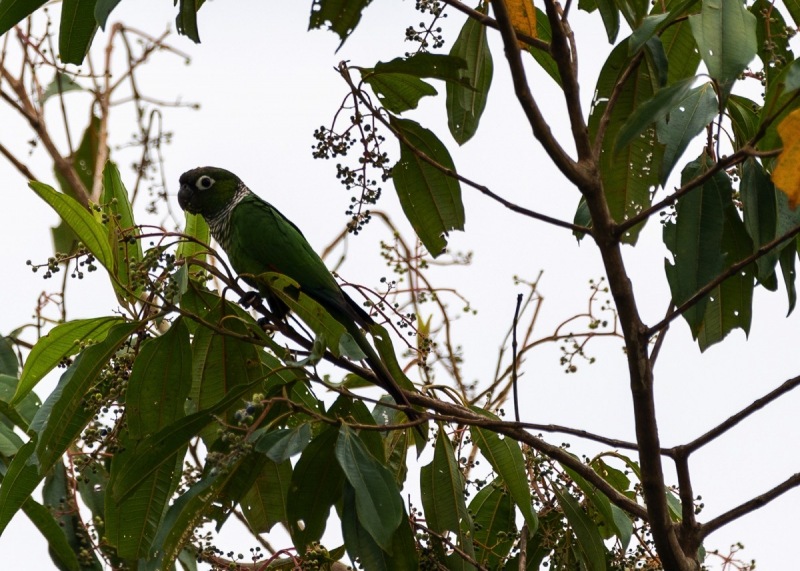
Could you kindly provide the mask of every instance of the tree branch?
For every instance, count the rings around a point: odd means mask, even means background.
[[[746,418],[800,385],[800,376],[785,381],[779,386],[762,397],[758,398],[752,403],[696,439],[683,446],[688,455],[709,443],[737,425]]]
[[[585,187],[587,183],[587,175],[565,151],[556,139],[543,115],[530,90],[520,53],[518,39],[508,14],[503,0],[494,0],[492,4],[503,40],[516,96],[532,128],[534,136],[542,145],[545,151],[564,176],[579,188]],[[585,156],[582,152],[583,145],[576,138],[576,144],[579,150],[579,157]],[[559,64],[559,70],[563,74],[563,63],[556,59]],[[555,40],[560,26],[553,30]],[[562,77],[567,92],[566,78]],[[570,110],[571,118],[574,112]],[[555,43],[551,45],[555,48]]]
[[[706,537],[718,529],[739,518],[766,505],[788,491],[796,487],[800,486],[800,473],[796,473],[777,486],[758,496],[722,514],[700,526],[699,534],[701,539]]]
[[[701,288],[693,295],[689,299],[669,313],[666,317],[646,331],[646,335],[649,337],[664,328],[672,321],[696,304],[715,288],[728,278],[737,273],[744,268],[794,236],[800,234],[800,226],[798,226],[783,235],[763,245],[757,249],[755,253],[732,265],[713,280]]]
[[[352,80],[345,62],[341,62],[338,70],[350,88],[355,97],[368,108],[383,126],[390,130],[395,137],[418,157],[446,175],[451,177],[493,199],[512,211],[528,217],[576,232],[592,235],[592,229],[571,223],[534,211],[525,208],[509,201],[496,194],[487,187],[479,184],[449,168],[445,167],[411,144],[406,137],[391,124],[372,104]]]

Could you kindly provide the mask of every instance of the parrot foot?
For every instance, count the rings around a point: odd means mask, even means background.
[[[257,320],[257,323],[261,329],[267,331],[276,329],[273,323],[271,318],[267,317],[262,317]]]
[[[261,296],[255,291],[248,291],[239,299],[238,303],[243,307],[247,309],[255,305],[261,300]]]

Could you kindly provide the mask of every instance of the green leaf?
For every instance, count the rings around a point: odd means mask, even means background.
[[[110,545],[114,546],[119,556],[128,559],[147,558],[172,494],[182,474],[184,454],[183,451],[173,455],[150,474],[143,478],[136,490],[117,503],[111,493],[105,495],[105,537]],[[125,448],[114,455],[111,464],[111,475],[108,489],[110,490],[118,478],[124,476],[119,472],[126,464],[135,451],[135,441],[122,438],[121,441]]]
[[[466,62],[466,70],[461,71],[460,76],[467,80],[468,86],[455,82],[448,82],[446,86],[446,107],[450,132],[459,145],[466,143],[476,133],[487,99],[493,73],[493,63],[486,36],[486,27],[473,18],[467,18],[449,54]]]
[[[538,526],[537,516],[533,509],[530,489],[525,466],[525,461],[518,442],[508,437],[501,438],[496,432],[478,427],[473,425],[470,430],[473,441],[478,447],[482,455],[488,460],[495,471],[508,489],[515,503],[520,510],[528,526],[529,533],[535,533]],[[474,408],[472,409],[482,415],[499,420],[485,411]]]
[[[562,86],[560,74],[557,64],[550,53],[535,46],[528,46],[528,51],[534,59],[547,74],[560,86]],[[535,8],[536,12],[536,23],[537,33],[536,37],[549,45],[552,39],[552,33],[547,15],[540,8]]]
[[[206,260],[206,256],[208,251],[208,245],[211,241],[210,230],[205,220],[202,216],[185,212],[186,221],[184,233],[198,240],[182,240],[178,247],[176,256],[178,260],[187,259],[195,259],[202,262]]]
[[[354,489],[358,520],[383,550],[391,554],[393,535],[400,523],[403,513],[403,502],[391,473],[369,453],[355,432],[346,425],[341,426],[335,449],[338,462],[347,479]]]
[[[752,318],[752,305],[755,267],[751,264],[725,280],[711,292],[698,336],[698,343],[701,351],[705,351],[709,346],[723,340],[727,334],[735,328],[741,328],[748,336]],[[725,259],[724,263],[726,267],[747,257],[753,252],[753,243],[747,233],[732,199],[732,188],[723,189],[724,226],[722,244]]]
[[[95,17],[95,0],[63,0],[62,7],[59,34],[59,55],[62,62],[80,65],[88,52],[98,27]]]
[[[606,559],[606,550],[596,525],[583,510],[579,502],[560,486],[554,484],[553,491],[577,540],[577,545],[582,562],[589,571],[603,571],[607,570]]]
[[[276,523],[288,524],[288,518],[286,506],[292,475],[292,463],[287,460],[279,463],[269,461],[265,463],[255,481],[239,503],[251,530],[255,533],[268,533]]]
[[[220,402],[234,389],[265,378],[265,373],[257,347],[248,341],[218,332],[205,326],[195,329],[192,347],[192,385],[189,398],[195,412],[212,408]],[[217,304],[202,317],[204,321],[215,324],[240,336],[247,336],[249,330],[243,322],[236,318],[238,310],[225,300],[217,298]],[[225,419],[229,424],[236,425],[235,412],[243,406],[240,402],[234,402],[224,415]],[[213,443],[218,437],[216,429],[210,428],[202,433],[207,445]]]
[[[53,79],[45,89],[40,99],[40,103],[43,105],[47,100],[54,96],[72,91],[83,91],[86,89],[78,83],[70,76],[57,70]]]
[[[613,0],[595,0],[601,16],[606,32],[609,44],[614,44],[619,31],[619,13],[616,5]]]
[[[17,377],[19,370],[19,361],[11,343],[7,337],[0,336],[0,374],[8,375],[13,377]]]
[[[288,525],[295,547],[302,551],[312,542],[320,539],[325,529],[331,506],[340,499],[345,476],[337,460],[335,451],[339,432],[333,426],[327,426],[308,445],[295,466],[290,487],[290,493],[287,500]]]
[[[612,534],[617,536],[625,549],[628,545],[633,535],[633,522],[621,509],[614,510],[615,507],[606,496],[575,471],[562,465],[563,469],[578,486],[583,493],[587,501],[601,517],[605,526],[603,529],[608,530],[603,536],[609,538]]]
[[[179,0],[180,4],[179,9],[179,13],[176,19],[176,28],[181,35],[185,35],[191,39],[194,43],[200,43],[199,31],[197,23],[197,12],[205,1],[203,0]]]
[[[81,351],[81,346],[91,342],[99,342],[104,339],[113,326],[125,322],[121,317],[108,316],[104,317],[76,320],[58,325],[36,343],[25,361],[18,385],[11,404],[17,404],[33,389],[44,376],[65,359]]]
[[[188,490],[179,495],[166,512],[157,534],[153,541],[150,555],[139,568],[144,571],[161,571],[165,569],[172,569],[173,563],[185,545],[187,537],[208,512],[210,507],[217,499],[219,491],[233,474],[233,470],[224,471],[220,470],[205,474],[201,480],[190,486]]]
[[[337,34],[341,39],[340,48],[355,29],[360,21],[363,10],[370,4],[371,0],[313,0],[309,24],[309,29],[328,29]]]
[[[624,222],[650,206],[652,190],[658,185],[658,174],[663,154],[663,146],[656,141],[654,129],[648,129],[643,135],[634,139],[618,152],[614,151],[617,135],[629,118],[643,102],[653,98],[656,81],[647,63],[641,60],[636,70],[628,76],[617,96],[602,142],[599,170],[611,214],[617,222]],[[590,137],[594,139],[598,135],[602,116],[606,111],[608,102],[629,62],[626,45],[620,44],[610,54],[599,75],[589,122]],[[635,244],[643,224],[630,229],[623,237],[623,242]]]
[[[797,299],[796,284],[796,279],[795,260],[797,256],[796,248],[785,247],[781,252],[780,263],[782,275],[787,292],[788,300],[788,309],[787,316],[791,314],[795,307]]]
[[[758,149],[766,151],[782,147],[782,142],[776,128],[785,117],[800,106],[800,97],[796,97],[796,93],[800,87],[800,60],[794,60],[779,73],[778,77],[768,83],[763,108],[759,114],[759,128],[766,126],[766,131],[764,135],[757,143]],[[765,160],[765,165],[769,165]]]
[[[347,551],[353,560],[357,559],[364,569],[386,571],[402,571],[419,568],[419,563],[417,559],[417,548],[414,535],[409,524],[407,514],[403,511],[399,527],[392,535],[392,543],[388,552],[380,547],[358,517],[356,492],[350,482],[345,482],[343,490],[342,513],[341,518],[343,535]]]
[[[744,223],[747,231],[752,240],[754,251],[773,240],[777,237],[777,222],[778,192],[769,176],[755,159],[751,157],[743,163],[740,190],[744,213]],[[777,262],[780,255],[780,249],[775,249],[756,260],[757,270],[757,278],[762,284],[771,281],[776,281],[774,275]]]
[[[79,563],[75,549],[69,543],[63,530],[48,508],[28,498],[22,506],[23,511],[47,542],[49,554],[58,568],[73,571],[79,571],[88,567]]]
[[[113,275],[115,274],[114,267],[114,255],[108,241],[106,229],[84,208],[74,199],[64,194],[58,192],[50,186],[36,181],[30,181],[29,186],[60,215],[63,221],[71,228],[86,247],[103,266]]]
[[[102,209],[109,219],[106,224],[108,235],[108,240],[114,253],[115,261],[114,265],[117,279],[114,285],[119,299],[133,301],[141,294],[142,286],[135,286],[131,280],[131,263],[140,262],[143,258],[141,243],[139,239],[140,232],[136,225],[127,191],[122,181],[117,166],[111,161],[107,161],[103,173]]]
[[[656,92],[653,97],[639,106],[631,115],[619,130],[613,152],[618,152],[632,142],[634,138],[641,136],[652,124],[664,118],[685,99],[690,92],[692,85],[696,79],[692,77],[684,79]]]
[[[423,507],[427,526],[437,533],[447,536],[451,534],[457,539],[457,545],[474,560],[475,556],[472,539],[475,532],[473,521],[464,501],[464,479],[454,455],[453,449],[441,426],[436,440],[433,461],[420,469],[420,485]],[[449,569],[475,569],[457,554],[445,555],[445,548],[441,543],[433,541],[434,550],[441,561],[446,561]]]
[[[508,554],[514,543],[513,539],[516,534],[515,512],[511,497],[503,487],[501,479],[498,478],[480,489],[469,504],[469,511],[474,514],[475,534],[475,549],[477,560],[480,564],[492,569],[498,569],[499,565]]]
[[[292,428],[287,428],[279,429],[263,434],[254,433],[255,443],[255,450],[266,455],[273,462],[280,463],[303,451],[310,441],[312,436],[311,427],[310,423],[304,423]]]
[[[96,0],[94,15],[97,23],[104,31],[110,14],[119,3],[122,0]]]
[[[703,0],[700,14],[689,16],[689,22],[701,55],[710,75],[720,84],[723,102],[730,92],[734,82],[756,55],[757,51],[756,19],[739,0]]]
[[[115,480],[112,490],[115,500],[121,502],[131,493],[151,474],[166,462],[170,461],[173,455],[181,449],[224,411],[230,408],[236,403],[240,403],[243,395],[257,388],[264,382],[264,378],[258,378],[252,382],[236,386],[221,400],[209,408],[183,417],[141,441],[134,453],[120,469],[121,476]]]
[[[416,77],[406,74],[390,73],[374,74],[369,70],[363,70],[368,73],[362,73],[363,80],[370,86],[378,98],[382,106],[393,113],[401,113],[408,110],[417,108],[420,99],[425,96],[433,96],[438,94],[437,90],[430,84]]]
[[[464,72],[468,67],[468,62],[461,56],[452,54],[448,55],[420,52],[404,58],[399,57],[387,62],[377,62],[372,73],[379,75],[385,73],[410,75],[421,78],[433,78],[465,85]]]
[[[84,350],[61,377],[56,388],[48,397],[31,423],[31,429],[37,433],[38,437],[36,452],[42,472],[46,472],[60,458],[79,435],[85,426],[95,413],[94,409],[87,405],[86,398],[112,357],[134,332],[141,328],[140,322],[125,322],[114,326],[103,340]]]
[[[726,173],[718,172],[703,185],[680,198],[677,203],[675,221],[664,226],[663,241],[673,255],[674,265],[665,260],[665,269],[674,304],[679,306],[721,273],[725,259],[723,247],[724,218],[723,201],[730,189],[730,182]],[[705,297],[682,314],[692,329],[693,337],[698,335],[709,296]],[[702,160],[697,160],[687,165],[682,174],[683,184],[700,174],[707,163]]]
[[[37,441],[33,440],[25,444],[12,459],[0,485],[0,535],[4,530],[13,517],[28,499],[42,480],[43,475],[39,476],[39,467],[36,462],[35,450]]]
[[[46,0],[0,0],[0,36],[4,35],[9,30],[46,3]]]
[[[448,171],[454,173],[455,167],[447,149],[433,133],[413,121],[392,117],[391,125],[402,134],[408,144],[401,144],[401,158],[392,170],[392,175],[401,205],[406,216],[423,244],[432,256],[436,257],[443,252],[447,243],[445,235],[452,230],[463,230],[465,218],[460,185],[458,181],[422,159],[417,153],[422,153]]]
[[[41,405],[39,398],[35,393],[30,393],[23,398],[15,405],[11,404],[12,398],[18,386],[18,380],[16,376],[11,376],[0,373],[0,422],[0,426],[4,426],[10,429],[15,426],[27,433],[30,423],[35,416]]]
[[[729,96],[726,105],[727,114],[731,121],[735,136],[734,147],[737,151],[747,144],[755,137],[758,127],[760,106],[750,99],[733,94]]]
[[[126,406],[126,417],[129,436],[133,441],[139,441],[164,428],[172,422],[184,416],[184,407],[192,382],[192,371],[193,359],[188,330],[182,318],[178,318],[165,333],[158,337],[146,340],[142,345],[132,367],[125,398]]]
[[[697,12],[701,6],[700,0],[669,0],[666,5],[666,10],[670,15],[663,25],[664,29],[659,35],[669,62],[667,83],[670,84],[682,79],[696,75],[701,58],[686,15]],[[661,11],[664,4],[656,3],[653,7],[653,14]]]
[[[661,185],[664,186],[674,166],[680,158],[692,140],[705,129],[718,113],[718,104],[715,91],[710,82],[690,90],[682,99],[678,100],[667,118],[658,120],[657,133],[658,141],[665,145],[664,156],[659,175]]]

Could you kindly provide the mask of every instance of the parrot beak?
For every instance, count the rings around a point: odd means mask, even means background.
[[[192,199],[194,196],[192,189],[186,184],[182,184],[179,190],[178,195],[178,201],[181,208],[191,213],[195,213],[198,211],[192,207]]]

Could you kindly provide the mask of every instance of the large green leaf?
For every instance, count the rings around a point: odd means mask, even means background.
[[[43,377],[61,362],[82,350],[82,346],[90,343],[102,341],[114,325],[121,324],[124,320],[119,317],[108,316],[102,317],[70,321],[57,326],[39,340],[34,346],[25,362],[16,391],[10,404],[17,404],[33,389]]]
[[[62,62],[80,65],[88,51],[98,27],[95,17],[95,0],[63,0],[62,6],[59,35],[59,55]]]
[[[752,305],[755,267],[751,264],[726,279],[711,292],[705,311],[701,328],[697,336],[700,350],[704,351],[710,346],[723,340],[727,334],[735,328],[740,328],[748,335],[752,319]],[[749,237],[732,199],[732,188],[723,189],[724,227],[722,241],[722,246],[725,258],[724,265],[728,266],[749,256],[753,250],[753,242]]]
[[[13,27],[46,3],[46,0],[0,0],[0,37]]]
[[[757,51],[756,24],[756,17],[749,12],[740,0],[703,0],[700,14],[689,16],[689,22],[701,55],[710,75],[719,83],[723,102],[730,92],[734,82],[756,55]]]
[[[35,393],[29,393],[16,404],[12,405],[11,402],[18,385],[18,379],[14,376],[0,374],[0,426],[8,430],[8,436],[13,437],[11,441],[21,443],[12,430],[17,427],[27,433],[29,425],[41,406],[41,402]],[[11,452],[8,456],[14,455]]]
[[[407,514],[403,511],[398,529],[392,534],[392,542],[388,552],[376,543],[373,536],[358,516],[357,492],[349,482],[345,482],[343,490],[342,513],[341,512],[342,531],[346,548],[351,558],[359,561],[363,568],[373,571],[402,571],[419,568],[415,538],[408,520]]]
[[[604,190],[612,217],[620,223],[634,216],[650,205],[652,189],[658,185],[658,175],[664,147],[656,141],[655,129],[649,129],[615,153],[614,149],[618,134],[632,114],[645,102],[653,97],[657,82],[646,62],[640,61],[637,68],[628,78],[619,92],[609,120],[601,146],[599,168]],[[601,118],[606,111],[609,99],[614,91],[621,75],[630,63],[627,47],[624,43],[615,48],[606,61],[599,75],[589,125],[590,136],[594,138],[598,134]],[[630,230],[622,237],[625,243],[635,243],[643,225],[638,225]]]
[[[674,166],[680,158],[692,140],[705,129],[718,113],[718,104],[716,94],[711,83],[707,83],[687,91],[675,104],[668,117],[662,117],[657,124],[657,133],[658,141],[665,145],[664,155],[659,174],[660,183],[664,186]]]
[[[475,534],[475,549],[477,561],[481,564],[491,569],[496,569],[509,552],[514,543],[513,539],[516,534],[515,511],[510,495],[503,486],[502,480],[498,478],[480,489],[469,504],[469,511],[474,514]]]
[[[401,521],[403,513],[403,503],[392,474],[370,454],[355,432],[346,425],[341,426],[335,449],[336,457],[343,472],[354,490],[358,520],[383,550],[391,554],[394,533]]]
[[[136,489],[154,472],[164,465],[172,462],[174,455],[209,424],[215,421],[221,412],[240,402],[244,394],[258,388],[263,379],[258,379],[252,383],[240,385],[231,390],[223,399],[210,408],[183,417],[141,441],[134,451],[119,468],[119,477],[115,479],[111,491],[116,502],[121,502]]]
[[[443,55],[424,52],[420,52],[407,57],[396,58],[388,62],[376,62],[373,72],[378,75],[387,73],[411,75],[416,77],[437,79],[466,85],[468,81],[464,80],[464,72],[467,68],[468,64],[462,56],[458,54]]]
[[[494,470],[502,480],[522,514],[528,526],[529,533],[535,533],[538,526],[537,516],[533,509],[529,482],[527,476],[525,461],[518,442],[510,438],[501,438],[496,432],[478,427],[473,425],[470,429],[473,442],[477,445],[481,453],[490,463]],[[476,411],[483,415],[490,416],[484,411]]]
[[[758,127],[760,106],[748,98],[732,94],[728,99],[726,103],[726,110],[734,131],[734,149],[739,150],[753,139],[757,132]]]
[[[586,499],[587,504],[591,505],[602,518],[602,527],[598,527],[604,538],[616,535],[624,549],[627,549],[633,534],[633,521],[621,510],[615,508],[606,495],[599,491],[585,479],[572,469],[561,465],[570,477],[578,486]]]
[[[657,91],[653,98],[641,104],[630,116],[619,130],[614,148],[615,153],[619,151],[630,144],[635,138],[641,136],[651,125],[664,118],[685,99],[690,92],[692,84],[697,80],[693,77],[681,80]]]
[[[254,533],[268,533],[276,523],[289,524],[286,506],[292,475],[292,463],[288,460],[278,463],[268,460],[262,467],[260,472],[251,486],[242,499],[240,506],[249,526]]]
[[[769,176],[754,158],[750,158],[742,164],[742,174],[740,186],[740,193],[743,206],[745,227],[753,243],[753,248],[757,249],[777,238],[777,226],[778,192]],[[768,289],[777,289],[777,281],[775,277],[775,268],[780,255],[780,249],[775,249],[756,260],[758,281],[766,285],[771,283],[775,286]]]
[[[392,126],[400,132],[408,144],[401,144],[401,158],[392,170],[392,175],[401,205],[406,216],[420,239],[431,255],[436,257],[443,252],[447,243],[445,235],[452,230],[463,230],[465,218],[460,185],[456,179],[421,158],[417,153],[421,153],[451,173],[455,173],[455,166],[446,148],[434,134],[414,121],[392,117]]]
[[[363,79],[370,86],[377,96],[383,107],[394,113],[400,113],[417,107],[420,99],[425,96],[437,95],[437,90],[430,84],[412,75],[396,73],[373,74],[371,70],[364,70]]]
[[[202,216],[185,212],[186,221],[184,233],[196,239],[198,241],[190,240],[181,241],[178,247],[176,256],[178,260],[193,258],[201,261],[205,261],[209,243],[211,239],[209,227]]]
[[[603,571],[607,570],[606,559],[606,550],[596,525],[583,510],[579,502],[566,490],[555,484],[553,490],[566,518],[576,537],[578,550],[584,567],[590,571]]]
[[[92,387],[96,385],[101,374],[120,347],[136,331],[142,327],[140,322],[127,322],[113,326],[103,340],[81,352],[74,362],[61,377],[56,388],[45,401],[31,424],[31,428],[38,436],[36,453],[42,472],[46,472],[66,451],[96,412],[93,407],[87,405],[87,399]]]
[[[336,457],[336,444],[339,432],[334,427],[328,426],[311,441],[306,448],[295,466],[287,502],[287,510],[289,521],[289,528],[295,547],[302,551],[312,542],[320,539],[325,529],[331,506],[340,499],[345,476]]]
[[[669,62],[667,78],[667,83],[670,84],[682,79],[696,75],[701,58],[686,15],[698,11],[701,6],[700,0],[669,0],[666,5],[669,16],[662,26],[666,26],[659,36]],[[658,2],[653,5],[653,14],[662,11],[663,4]]]
[[[455,56],[465,61],[467,65],[466,70],[462,70],[461,76],[468,81],[468,86],[449,81],[446,86],[446,107],[450,132],[458,144],[463,145],[476,133],[487,99],[493,73],[493,63],[487,40],[486,27],[473,18],[467,18],[450,52],[451,56]]]
[[[254,433],[255,441],[255,450],[266,455],[271,461],[280,463],[303,451],[310,441],[312,437],[311,425],[308,423],[303,423],[293,428],[285,428],[274,430],[264,434],[258,434]]]
[[[79,571],[92,568],[87,565],[82,565],[78,560],[76,547],[69,543],[63,529],[55,519],[51,510],[29,497],[22,506],[23,511],[47,542],[49,554],[58,568],[73,571]]]
[[[115,276],[115,258],[108,240],[106,229],[78,202],[65,194],[59,193],[50,186],[36,181],[30,181],[29,186],[59,214],[64,222],[68,225],[86,247],[94,256],[111,274]]]
[[[435,532],[446,536],[451,535],[455,538],[458,546],[474,560],[475,556],[472,539],[475,532],[472,516],[467,509],[464,497],[464,480],[455,457],[453,449],[444,431],[440,427],[434,450],[433,461],[420,469],[420,485],[423,507],[427,526]],[[434,540],[433,547],[441,561],[446,561],[449,569],[467,570],[475,568],[457,554],[445,555],[445,546]]]
[[[371,0],[313,0],[310,16],[309,29],[328,29],[336,33],[341,39],[340,47],[359,24],[363,10],[370,4]]]
[[[108,18],[113,10],[119,3],[122,0],[96,0],[94,16],[97,22],[104,31],[105,29]]]
[[[143,257],[141,243],[138,237],[140,233],[136,225],[127,191],[122,181],[118,168],[112,161],[108,161],[103,171],[103,184],[102,207],[107,219],[106,223],[109,243],[114,253],[115,259],[114,266],[118,283],[114,284],[118,296],[122,299],[134,300],[141,292],[142,285],[134,285],[130,269],[132,263],[141,261]]]
[[[179,0],[179,12],[176,18],[176,28],[180,34],[185,35],[196,43],[200,43],[199,30],[197,22],[197,12],[205,1],[203,0]]]
[[[28,499],[44,477],[40,474],[35,455],[36,441],[32,439],[18,451],[11,461],[0,484],[0,535],[17,512]]]
[[[726,173],[718,172],[703,185],[680,198],[677,203],[675,221],[664,226],[663,240],[673,256],[674,265],[665,260],[665,269],[674,303],[679,306],[690,298],[702,287],[719,275],[725,261],[723,248],[724,216],[724,198],[728,198],[730,182]],[[699,302],[684,312],[683,316],[689,324],[696,338],[710,296],[705,296]],[[700,173],[707,164],[704,160],[695,160],[683,170],[682,183],[686,183]]]
[[[17,377],[19,370],[19,361],[11,343],[8,338],[0,335],[0,374],[8,375],[13,377]]]

